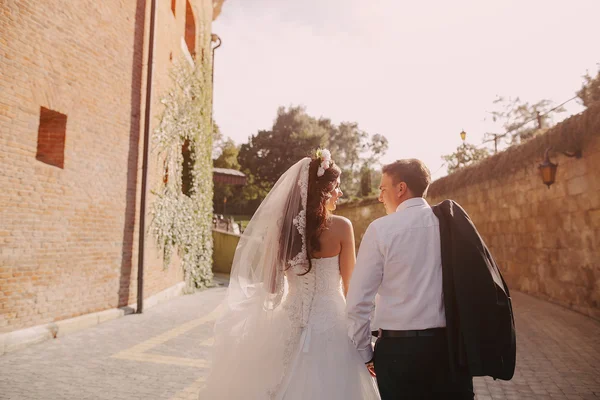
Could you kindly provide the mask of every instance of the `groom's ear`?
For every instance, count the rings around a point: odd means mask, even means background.
[[[399,199],[406,191],[407,189],[407,186],[405,182],[400,182],[399,184],[398,182],[397,190],[396,194]]]

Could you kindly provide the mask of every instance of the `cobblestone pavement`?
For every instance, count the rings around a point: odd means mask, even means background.
[[[150,309],[141,315],[132,315],[0,357],[0,399],[31,400],[36,399],[142,399],[146,400],[159,399],[172,400],[195,399],[206,375],[209,364],[212,326],[216,314],[215,310],[223,297],[225,288],[215,288],[195,294],[178,298]],[[578,314],[519,293],[514,294],[518,340],[518,361],[516,375],[512,381],[506,382],[477,378],[475,382],[478,399],[600,399],[600,323]]]

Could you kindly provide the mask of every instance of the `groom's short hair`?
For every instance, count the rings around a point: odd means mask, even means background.
[[[392,178],[394,185],[404,181],[414,196],[424,197],[431,182],[431,178],[430,171],[423,162],[417,159],[401,159],[384,166],[382,172]]]

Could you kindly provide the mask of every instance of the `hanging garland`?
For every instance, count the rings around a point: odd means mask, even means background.
[[[171,74],[173,85],[172,90],[161,100],[164,110],[160,117],[160,122],[153,134],[153,151],[162,162],[162,177],[153,193],[155,197],[150,209],[152,217],[150,229],[162,254],[165,268],[170,264],[174,249],[182,260],[187,293],[211,284],[212,278],[212,202],[213,192],[212,169],[211,81],[209,68],[203,63],[194,68],[185,59],[174,64]]]

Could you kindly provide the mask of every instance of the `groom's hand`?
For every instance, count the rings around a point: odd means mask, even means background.
[[[376,375],[374,367],[374,363],[372,361],[367,363],[366,362],[366,366],[368,370],[372,377],[376,377]]]

